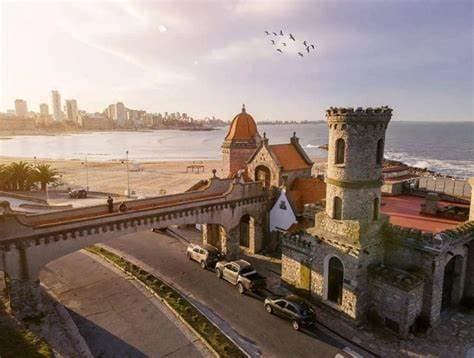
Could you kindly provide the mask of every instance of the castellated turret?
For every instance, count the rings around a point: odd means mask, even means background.
[[[326,212],[329,218],[336,220],[355,220],[364,222],[378,220],[381,200],[382,170],[384,154],[385,134],[393,110],[385,106],[377,108],[356,109],[350,108],[329,108],[326,113],[329,129],[328,158],[328,164],[326,180],[327,185],[326,202]]]

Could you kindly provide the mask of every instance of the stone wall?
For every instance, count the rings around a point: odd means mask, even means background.
[[[422,279],[399,270],[382,266],[380,266],[369,269],[370,294],[371,298],[369,311],[371,316],[379,319],[383,324],[403,337],[407,336],[416,319],[420,315],[422,307],[423,287],[423,283]]]
[[[282,280],[291,286],[298,289],[305,289],[302,277],[303,265],[310,266],[310,283],[307,288],[311,297],[328,305],[355,320],[364,320],[369,302],[369,293],[367,281],[367,267],[377,262],[380,255],[377,248],[372,248],[372,254],[360,252],[355,248],[340,245],[335,241],[320,237],[316,238],[306,234],[299,234],[298,236],[284,237],[282,247]],[[344,269],[342,300],[341,306],[328,300],[328,269],[329,261],[332,257],[336,257],[342,262]]]
[[[223,145],[222,149],[224,165],[224,175],[229,176],[235,175],[239,170],[245,170],[247,166],[247,161],[256,150],[256,145],[243,145],[239,146],[238,144],[230,144],[226,145]]]

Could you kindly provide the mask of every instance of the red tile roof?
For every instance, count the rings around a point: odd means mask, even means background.
[[[258,133],[257,127],[255,122],[252,116],[245,112],[245,108],[243,108],[242,112],[234,117],[230,126],[227,134],[224,140],[250,140],[254,138]]]
[[[295,179],[290,189],[287,193],[288,198],[297,214],[301,214],[304,210],[304,204],[312,204],[320,202],[325,199],[326,195],[326,184],[323,179],[315,177],[309,178],[299,178]]]
[[[389,216],[392,224],[398,225],[403,227],[414,228],[426,232],[432,232],[434,233],[453,228],[461,223],[460,222],[443,218],[441,218],[426,216],[420,214],[421,206],[425,201],[424,198],[412,196],[397,196],[395,197],[383,197],[382,200],[381,212]],[[441,206],[451,204],[451,203],[440,201],[439,204]]]
[[[275,156],[279,163],[283,168],[283,169],[288,171],[311,168],[311,164],[308,163],[303,156],[293,144],[289,143],[290,144],[282,144],[268,145],[269,149]]]

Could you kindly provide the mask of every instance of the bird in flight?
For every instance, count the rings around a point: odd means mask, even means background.
[[[282,50],[278,48],[277,51],[281,53],[284,52]]]
[[[306,42],[306,41],[307,40],[303,41],[303,44],[306,48],[308,46]]]
[[[274,36],[277,36],[277,33],[275,32],[273,32]]]
[[[310,47],[308,47],[310,46],[306,47],[306,50],[309,54],[310,50]]]
[[[315,48],[314,44],[309,45],[313,48],[311,49],[315,49]]]
[[[280,30],[280,35],[283,36],[284,35],[282,30]]]
[[[299,52],[298,51],[298,55],[301,55],[299,56],[304,57],[303,53]]]
[[[286,43],[282,43],[283,46],[287,46],[287,44]]]
[[[295,41],[295,37],[290,33],[289,35],[290,39],[293,39],[291,40]]]
[[[269,31],[265,31],[266,35],[270,35]]]
[[[275,41],[275,40],[271,40],[273,46],[274,45],[276,44]]]

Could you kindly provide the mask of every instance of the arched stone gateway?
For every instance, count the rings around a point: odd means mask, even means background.
[[[463,264],[464,258],[460,255],[456,255],[449,260],[445,267],[444,274],[443,282],[442,299],[442,309],[446,309],[454,305],[458,304],[461,298],[463,290],[462,274],[463,268]]]
[[[326,262],[325,278],[326,294],[326,299],[334,304],[341,305],[342,301],[343,293],[344,267],[342,262],[337,256],[332,256]]]
[[[117,203],[112,214],[108,212],[107,204],[44,214],[26,215],[4,210],[0,212],[0,271],[5,271],[9,277],[12,306],[15,310],[26,312],[25,317],[36,310],[35,297],[39,297],[38,275],[43,266],[49,262],[80,249],[124,235],[157,228],[164,228],[174,225],[202,224],[211,233],[210,240],[230,259],[238,258],[240,251],[240,227],[241,218],[246,215],[259,218],[258,222],[254,221],[255,234],[253,239],[249,236],[249,252],[258,252],[262,247],[268,192],[263,189],[260,183],[241,183],[233,180],[213,177],[206,188],[185,193],[137,200],[127,202],[128,211],[119,213]]]
[[[253,233],[254,235],[254,229],[250,227],[252,226],[250,225],[254,225],[254,220],[247,214],[241,218],[239,227],[240,229],[240,238],[239,242],[240,246],[248,249],[250,245],[250,237]]]

